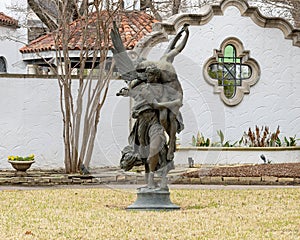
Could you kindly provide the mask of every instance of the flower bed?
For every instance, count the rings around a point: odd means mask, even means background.
[[[295,178],[300,178],[300,162],[296,163],[292,163],[270,164],[259,164],[251,165],[231,166],[213,167],[208,170],[210,171],[202,171],[201,169],[191,172],[183,174],[185,176],[191,178],[195,178],[203,176],[209,176],[213,177],[217,176],[228,177],[258,177],[267,176]]]
[[[223,165],[240,164],[257,164],[264,163],[262,156],[268,161],[272,164],[277,163],[291,163],[300,162],[300,145],[295,147],[179,147],[175,155],[175,164],[188,164],[188,159],[189,157],[193,158],[195,164]]]

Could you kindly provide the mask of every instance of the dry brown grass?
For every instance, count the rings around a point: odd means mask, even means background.
[[[237,190],[171,190],[171,198],[174,203],[181,206],[181,210],[172,212],[136,211],[125,211],[125,207],[133,203],[136,197],[135,193],[126,191],[107,189],[59,189],[55,190],[0,191],[0,239],[73,239],[190,239],[294,239],[300,239],[300,189]]]

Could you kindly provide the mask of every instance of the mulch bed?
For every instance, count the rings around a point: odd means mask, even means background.
[[[300,178],[300,163],[284,163],[282,164],[260,164],[252,165],[230,166],[222,166],[210,168],[200,168],[199,170],[183,174],[185,177],[194,178],[205,176],[211,176],[234,177],[255,177],[268,176],[283,177]]]

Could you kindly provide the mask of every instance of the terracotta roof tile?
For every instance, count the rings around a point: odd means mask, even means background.
[[[111,20],[115,20],[120,27],[119,28],[120,34],[124,44],[128,49],[132,49],[141,38],[152,31],[152,24],[158,21],[151,16],[142,11],[125,11],[117,14],[115,18]],[[82,26],[81,25],[81,20],[76,20],[70,24],[70,31],[72,32],[68,47],[71,50],[79,50],[85,47],[81,45],[85,42],[89,48],[93,48],[95,46],[100,44],[95,43],[96,38],[94,28],[97,17],[97,13],[92,13],[89,18],[89,23],[88,27],[89,31],[89,38],[86,42],[83,38],[84,37],[81,33]],[[31,42],[27,45],[21,48],[20,51],[22,53],[29,53],[46,51],[55,50],[55,37],[57,34],[57,32],[52,32],[37,39]],[[102,11],[100,16],[106,19],[108,15],[106,11]],[[110,21],[109,26],[111,26],[111,21]],[[112,44],[110,41],[110,48]]]
[[[14,19],[13,18],[6,15],[4,13],[0,12],[0,25],[10,26],[14,27],[18,27],[18,21]]]

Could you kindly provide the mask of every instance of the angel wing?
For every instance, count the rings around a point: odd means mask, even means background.
[[[111,30],[111,37],[114,48],[112,49],[113,55],[114,58],[119,72],[124,80],[131,81],[137,78],[137,72],[136,70],[133,62],[128,55],[124,46],[117,26],[115,20],[113,23],[113,27]]]

